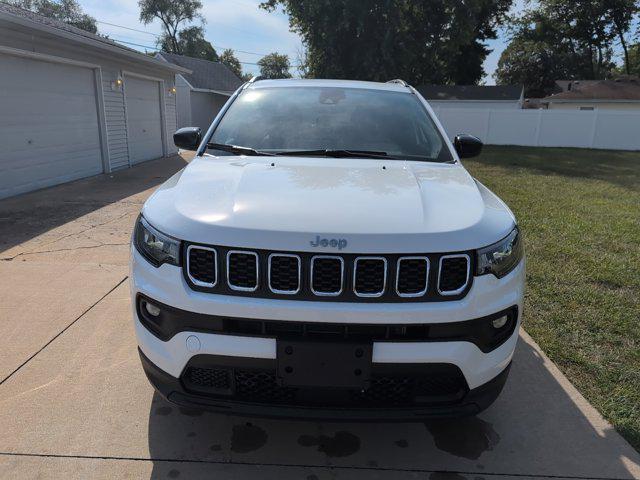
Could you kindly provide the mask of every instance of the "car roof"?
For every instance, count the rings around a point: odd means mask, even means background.
[[[246,88],[253,89],[281,87],[326,87],[347,88],[366,89],[373,90],[392,91],[408,93],[412,93],[410,89],[400,83],[388,83],[364,81],[346,80],[316,79],[279,79],[275,80],[257,80]]]

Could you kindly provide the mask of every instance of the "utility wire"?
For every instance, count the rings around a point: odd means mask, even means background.
[[[96,22],[99,23],[128,30],[154,36],[158,39],[162,35],[154,33],[120,25],[102,21],[97,20]],[[236,52],[259,56],[265,56],[269,54],[264,53],[254,52],[236,49],[219,45],[212,44],[215,48],[220,49],[230,49]]]
[[[158,51],[158,48],[127,41],[115,39],[113,39],[114,41],[128,45],[136,46],[154,51]],[[247,62],[239,61],[239,63],[247,65],[259,65],[258,63],[254,62]],[[300,66],[298,65],[290,65],[290,68],[297,68]],[[219,47],[217,48],[221,48],[223,47]]]

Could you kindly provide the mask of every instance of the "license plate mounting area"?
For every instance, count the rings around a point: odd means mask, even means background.
[[[319,342],[277,340],[277,371],[279,380],[282,385],[304,387],[356,388],[361,389],[368,387],[371,375],[372,353],[372,345],[359,343]]]

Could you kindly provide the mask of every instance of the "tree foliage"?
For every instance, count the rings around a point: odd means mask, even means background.
[[[212,61],[219,61],[218,55],[211,43],[204,39],[204,29],[200,26],[190,26],[179,31],[177,41],[177,51],[174,50],[174,41],[164,32],[160,39],[159,43],[162,50],[169,53],[176,53],[191,57],[204,59]]]
[[[140,9],[140,21],[146,25],[157,19],[161,22],[163,33],[158,42],[163,51],[183,55],[215,61],[219,58],[213,46],[204,38],[204,30],[202,26],[183,26],[198,19],[203,25],[205,21],[200,12],[202,5],[201,0],[139,0],[138,4]]]
[[[241,64],[239,60],[232,49],[225,49],[219,57],[219,61],[227,66],[239,78],[246,81],[246,80],[250,79],[251,75],[243,73]]]
[[[291,66],[287,55],[279,54],[276,51],[263,57],[257,62],[260,69],[260,76],[270,79],[292,78],[289,70]]]
[[[306,49],[305,73],[310,77],[343,78],[384,81],[394,78],[401,78],[414,84],[437,83],[469,84],[478,82],[484,74],[482,65],[489,51],[484,42],[496,37],[496,28],[510,7],[512,0],[448,0],[432,1],[410,0],[313,0],[267,0],[260,5],[270,12],[281,6],[289,16],[291,29],[301,36]]]
[[[566,79],[604,79],[610,77],[615,67],[613,59],[615,45],[618,41],[627,53],[627,37],[637,11],[637,0],[540,0],[535,6],[527,9],[518,17],[511,19],[510,26],[511,42],[502,54],[494,77],[498,83],[524,83],[527,96],[543,96],[552,93],[555,80]],[[627,54],[625,54],[625,66],[629,63]]]
[[[14,0],[9,3],[34,12],[63,22],[94,34],[97,33],[97,28],[96,19],[83,12],[81,6],[74,0]]]

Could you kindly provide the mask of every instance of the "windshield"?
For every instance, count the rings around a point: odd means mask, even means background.
[[[230,107],[209,139],[209,143],[241,146],[264,152],[285,155],[289,152],[302,152],[306,150],[355,151],[369,151],[385,154],[392,158],[445,162],[452,158],[440,134],[423,106],[415,95],[408,93],[368,89],[321,87],[275,87],[271,88],[253,88],[243,91]]]

